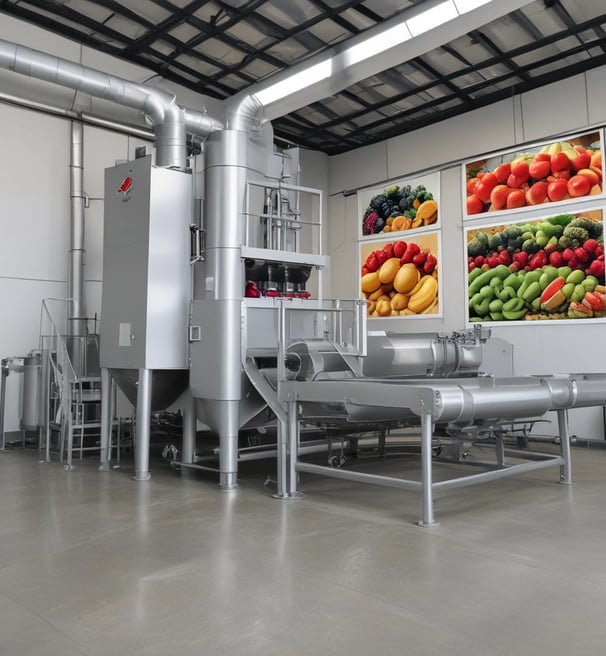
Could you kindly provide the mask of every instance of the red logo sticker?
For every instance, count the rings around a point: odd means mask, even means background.
[[[118,188],[118,193],[124,194],[130,191],[132,187],[133,183],[132,177],[128,176],[126,177],[125,177],[123,181]]]

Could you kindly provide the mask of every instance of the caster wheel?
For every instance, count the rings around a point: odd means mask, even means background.
[[[329,463],[331,467],[337,468],[341,468],[346,464],[347,460],[347,458],[343,455],[336,455],[329,458]]]

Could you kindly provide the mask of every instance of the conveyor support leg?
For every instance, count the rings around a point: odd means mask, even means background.
[[[299,434],[299,422],[297,412],[297,402],[288,401],[287,421],[278,421],[278,471],[277,492],[273,497],[281,499],[297,499],[303,496],[297,489],[297,472],[296,467],[298,454]]]
[[[423,413],[421,419],[422,459],[422,519],[418,524],[422,527],[430,527],[439,525],[434,521],[432,487],[432,446],[433,424],[431,413]]]
[[[565,464],[560,466],[560,483],[566,485],[572,485],[571,457],[570,438],[568,429],[567,412],[564,408],[557,411],[560,445],[560,452]]]
[[[496,430],[494,434],[495,434],[495,441],[496,455],[497,466],[500,470],[505,467],[505,458],[504,445],[503,432],[500,430]]]

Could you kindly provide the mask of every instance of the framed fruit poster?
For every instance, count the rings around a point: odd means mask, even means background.
[[[467,305],[469,322],[499,322],[585,320],[603,319],[605,315],[606,297],[603,229],[604,225],[603,208],[568,213],[552,214],[539,219],[487,225],[465,228],[467,260]]]
[[[365,243],[360,243],[360,296],[368,301],[368,316],[373,318],[404,317],[420,317],[441,316],[440,251],[440,231],[432,231],[414,235],[405,240],[395,235],[390,239]]]
[[[393,182],[383,186],[358,190],[358,207],[360,234],[363,239],[385,234],[429,227],[436,228],[439,224],[439,201],[440,173],[437,172],[414,178]]]
[[[543,204],[564,204],[590,198],[603,196],[602,165],[603,140],[601,130],[568,138],[562,141],[551,141],[465,163],[463,167],[464,214],[467,219],[494,212],[510,213]]]

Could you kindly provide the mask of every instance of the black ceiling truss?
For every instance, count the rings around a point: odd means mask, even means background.
[[[333,18],[337,10],[331,10],[324,14],[319,14],[288,31],[263,16],[263,21],[274,33],[278,33],[276,39],[255,49],[241,47],[236,43],[232,45],[246,52],[246,56],[237,64],[230,66],[225,66],[220,73],[215,74],[214,79],[219,79],[225,75],[238,73],[254,59],[261,59],[278,69],[285,69],[289,64],[266,52],[270,49],[275,47],[277,43],[291,38],[295,39],[310,28],[327,18]],[[359,4],[359,0],[350,0],[339,8],[339,12],[354,7]],[[193,26],[202,30],[206,29],[204,22],[192,17],[189,21]],[[200,44],[212,36],[201,38]],[[322,43],[322,49],[328,47],[328,44]],[[351,34],[359,32],[357,30]]]
[[[492,67],[502,62],[502,58],[498,55],[486,60],[479,66],[471,65],[466,68],[444,75],[433,81],[416,87],[413,91],[408,91],[391,96],[374,105],[374,110],[382,107],[409,99],[424,91],[428,91],[437,84],[453,81],[460,77],[479,72],[483,69]],[[510,60],[571,36],[571,30],[567,29],[537,42],[533,42],[508,52],[508,56]],[[519,77],[523,71],[521,67],[513,65],[510,74],[496,78],[489,78],[484,82],[473,87],[473,91],[467,90],[468,95],[486,86],[501,82],[511,77]],[[331,128],[343,122],[354,120],[365,114],[366,110],[358,110],[353,112],[322,126],[326,128]],[[574,49],[568,54],[575,54],[580,51],[584,51],[589,47],[601,46],[602,39],[597,39],[591,44],[585,44]],[[585,24],[582,28],[584,30],[606,22],[606,14]],[[560,56],[554,56],[549,59],[545,58],[534,63],[532,67],[541,66],[546,63],[557,62]],[[524,80],[527,84],[533,82],[524,71],[526,76]],[[412,60],[415,64],[420,58]],[[445,102],[443,98],[436,102]]]
[[[8,13],[12,14],[91,47],[119,58],[122,58],[123,48],[114,45],[57,21],[33,11],[26,9],[21,5],[13,5],[5,0],[0,0],[0,9],[4,10],[6,6],[10,6]],[[150,69],[171,80],[186,87],[192,88],[191,79],[184,77],[177,72],[170,70],[166,70],[167,57],[158,51],[148,51],[151,57],[145,57],[140,54],[135,53],[128,59],[132,62]],[[221,84],[178,62],[172,62],[171,65],[185,73],[201,80],[197,85],[204,89],[203,93],[215,97],[224,97],[234,95],[237,90],[221,83]],[[94,22],[89,28],[109,38],[128,44],[131,40],[109,28],[105,24]],[[54,12],[71,21],[77,22],[78,12],[73,12],[62,6],[56,8]],[[46,4],[40,0],[27,0],[29,4],[36,6]],[[198,53],[193,55],[201,59],[207,59]],[[100,0],[99,4],[105,4],[108,0]],[[207,62],[216,65],[214,59]],[[220,90],[220,96],[216,90],[217,86]]]
[[[210,97],[225,100],[264,78],[252,73],[251,65],[258,61],[274,73],[329,49],[362,31],[355,18],[361,17],[371,27],[402,11],[405,3],[393,4],[391,10],[385,8],[382,15],[367,6],[368,0],[308,0],[311,13],[290,16],[291,24],[283,25],[265,7],[271,0],[246,0],[238,8],[233,0],[148,0],[166,13],[166,17],[155,22],[125,6],[120,0],[97,0],[96,5],[108,11],[105,19],[97,21],[72,7],[69,2],[42,0],[0,0],[0,10],[91,47],[148,69],[162,77]],[[487,29],[473,30],[469,35],[488,55],[476,64],[461,52],[457,40],[435,49],[449,55],[446,65],[429,53],[383,71],[335,94],[333,98],[318,101],[273,121],[275,136],[287,142],[336,154],[411,131],[606,63],[606,14],[576,23],[564,0],[543,0],[544,12],[551,12],[563,29],[547,36],[523,10],[512,11],[506,19],[528,34],[528,44],[513,48],[502,47],[507,39],[501,38],[498,45]],[[331,20],[335,37],[330,42],[317,36],[314,27]],[[263,35],[259,43],[245,41],[246,30],[238,32],[238,26],[252,28]],[[133,39],[116,29],[119,18],[129,23],[138,35]],[[218,42],[230,50],[229,62],[212,55]],[[185,40],[175,37],[175,28],[188,26],[193,36]],[[296,44],[294,60],[281,45],[284,41]],[[213,15],[202,20],[201,13],[211,7]],[[542,54],[555,45],[555,54],[546,57]],[[573,37],[573,46],[563,45]],[[278,0],[272,0],[274,8],[280,6]],[[415,5],[425,0],[412,0]]]
[[[388,138],[406,133],[435,123],[436,119],[430,115],[415,118],[414,114],[420,112],[418,107],[410,110],[402,111],[397,118],[398,125],[392,128],[387,127],[377,136],[369,135],[368,131],[394,122],[394,118],[376,121],[348,134],[347,142],[358,141],[357,147],[370,144]],[[477,109],[535,88],[558,81],[562,79],[588,70],[587,64],[574,64],[567,67],[558,69],[533,78],[531,82],[519,82],[512,86],[478,97],[474,102],[473,109]],[[460,105],[453,107],[439,110],[439,121],[467,112],[471,108]],[[452,97],[444,97],[424,103],[423,110],[435,108],[457,97],[453,93]],[[333,141],[334,145],[321,149],[330,154],[337,154],[350,150]],[[471,90],[475,91],[511,76],[510,74],[494,80],[486,81],[474,86]],[[598,67],[606,64],[606,54],[591,59],[591,68]],[[288,136],[281,125],[276,129],[276,125],[281,119],[273,122],[277,135],[293,140],[293,135]],[[316,149],[320,145],[307,139],[307,143],[301,144]],[[536,65],[543,65],[546,59]]]
[[[165,38],[169,31],[181,24],[196,11],[209,1],[207,0],[195,0],[182,9],[176,10],[163,21],[126,47],[123,53],[123,57],[127,58],[131,53],[140,52],[142,47],[146,47],[158,39]]]

